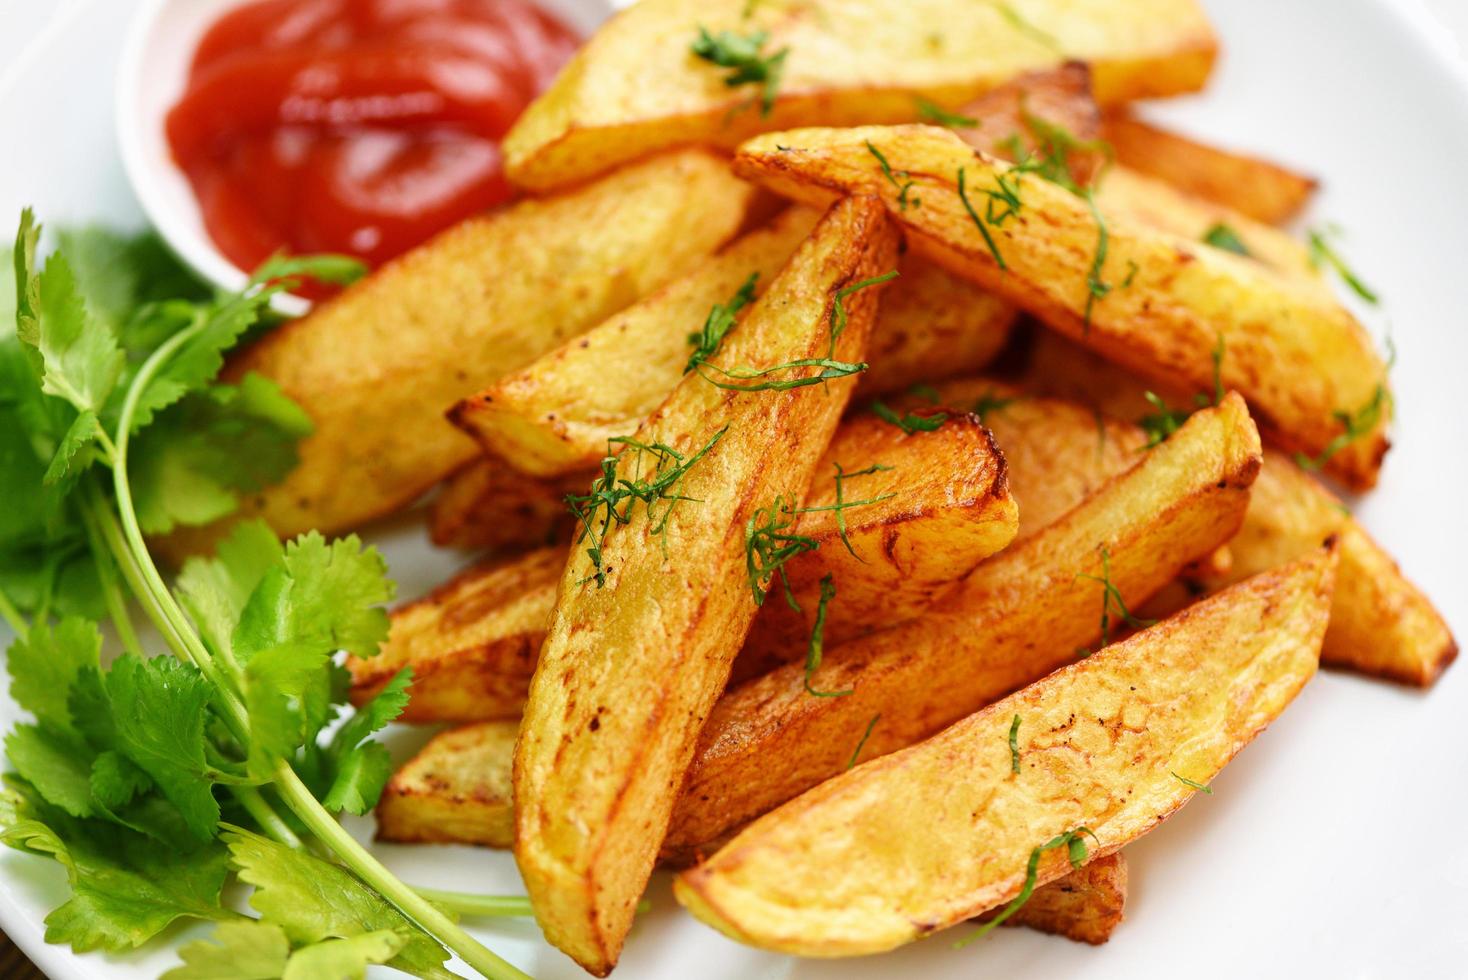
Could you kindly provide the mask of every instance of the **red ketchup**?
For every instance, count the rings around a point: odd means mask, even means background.
[[[528,0],[259,0],[226,13],[204,36],[195,55],[186,92],[166,119],[172,152],[194,188],[207,230],[221,251],[240,268],[250,270],[274,253],[342,252],[379,265],[463,218],[506,201],[513,195],[502,174],[500,140],[523,109],[545,88],[580,43],[569,28]]]

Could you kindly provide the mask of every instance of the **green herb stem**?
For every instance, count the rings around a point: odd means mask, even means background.
[[[251,786],[232,786],[229,791],[251,816],[265,834],[283,845],[295,849],[303,849],[304,845],[302,841],[265,798],[258,788]]]
[[[363,881],[459,956],[469,965],[491,980],[531,980],[528,975],[495,954],[468,934],[439,907],[397,878],[354,838],[328,813],[286,761],[282,760],[276,763],[274,783],[283,800],[312,833],[317,837]]]
[[[533,909],[528,897],[516,896],[494,896],[473,894],[419,887],[414,887],[413,892],[446,910],[462,916],[481,917],[533,917]]]
[[[29,626],[24,617],[4,592],[0,589],[0,615],[18,637],[23,638],[29,634]]]
[[[142,658],[143,650],[132,623],[125,599],[117,579],[117,570],[102,534],[99,519],[92,508],[83,505],[79,510],[90,546],[104,601],[113,625],[126,652]]]

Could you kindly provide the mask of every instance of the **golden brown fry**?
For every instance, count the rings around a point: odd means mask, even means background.
[[[528,108],[504,141],[507,175],[520,186],[542,190],[580,181],[614,165],[669,146],[696,143],[732,146],[755,133],[812,124],[847,125],[916,120],[920,98],[956,107],[1022,73],[1081,59],[1094,67],[1097,99],[1104,104],[1196,91],[1206,82],[1216,54],[1217,38],[1196,0],[1038,0],[1021,5],[941,0],[815,0],[796,4],[717,0],[646,0],[610,20],[578,53],[547,92]],[[729,71],[694,56],[690,50],[701,29],[747,36],[757,31],[769,34],[761,50],[768,57],[786,49],[771,111],[762,111],[763,85],[726,86]]]
[[[936,432],[906,435],[871,416],[848,419],[841,425],[816,470],[808,507],[834,505],[836,465],[852,476],[842,480],[844,503],[872,502],[844,510],[847,535],[860,562],[845,550],[835,509],[799,513],[793,532],[814,542],[815,550],[794,557],[785,567],[803,610],[795,615],[779,593],[765,604],[739,658],[734,675],[743,678],[806,653],[812,616],[819,607],[819,581],[829,573],[838,588],[824,636],[831,643],[920,614],[940,586],[962,577],[1015,534],[1015,505],[1008,492],[1005,462],[976,418],[956,416]],[[354,704],[366,702],[404,666],[413,666],[414,680],[404,721],[476,721],[519,715],[554,601],[566,550],[557,546],[468,570],[426,598],[394,610],[390,635],[377,658],[348,658]],[[867,476],[853,475],[885,467]]]
[[[522,201],[503,210],[464,222],[393,262],[303,319],[287,324],[232,360],[226,374],[234,379],[251,370],[271,378],[312,417],[316,432],[301,444],[301,463],[286,479],[246,502],[243,514],[263,517],[283,537],[315,528],[330,534],[403,507],[474,454],[475,446],[443,421],[442,412],[458,398],[519,367],[685,271],[738,230],[751,194],[720,158],[700,150],[671,153],[550,199]]]
[[[470,724],[437,735],[390,779],[377,809],[378,839],[403,843],[456,843],[503,848],[513,845],[512,756],[519,720]],[[1126,888],[1126,865],[1120,853],[1100,859],[1036,891],[1028,904],[1004,924],[1023,926],[1093,944],[1104,943],[1122,917]]]
[[[1067,166],[1073,179],[1081,186],[1089,186],[1095,173],[1109,161],[1100,143],[1101,115],[1092,93],[1091,69],[1083,62],[1069,62],[1056,69],[1027,73],[986,94],[964,107],[962,113],[981,123],[975,127],[954,126],[954,132],[969,145],[988,154],[1015,163],[1017,148],[1023,155],[1049,151],[1050,137],[1055,129],[1078,142],[1078,146],[1064,148]]]
[[[1135,467],[1111,481],[1057,522],[985,563],[915,622],[831,649],[808,683],[818,691],[854,691],[843,697],[811,698],[800,664],[787,665],[732,691],[715,707],[664,844],[670,853],[695,853],[720,836],[845,769],[872,718],[881,715],[861,749],[862,759],[879,756],[919,741],[968,713],[1072,660],[1079,646],[1096,642],[1105,589],[1086,575],[1106,576],[1128,606],[1139,604],[1164,586],[1190,561],[1209,552],[1236,532],[1261,460],[1257,432],[1240,397],[1231,393],[1218,408],[1198,412],[1172,439],[1143,456]]]
[[[434,545],[472,550],[502,550],[532,547],[567,540],[574,529],[574,522],[564,500],[569,493],[584,493],[591,477],[584,472],[543,479],[529,477],[497,457],[482,457],[465,464],[444,481],[429,510],[429,536]]]
[[[784,391],[730,391],[690,374],[637,432],[641,444],[669,446],[691,461],[660,507],[631,508],[594,546],[573,548],[532,685],[515,757],[516,858],[545,937],[591,972],[603,976],[615,965],[700,731],[756,612],[746,567],[746,527],[761,509],[805,498],[819,456],[830,440],[855,381],[850,376]],[[845,297],[846,328],[837,336],[835,304],[838,291],[892,270],[897,238],[879,202],[869,197],[850,197],[833,207],[722,348],[720,366],[765,368],[810,359],[860,360],[875,316],[879,288],[865,288]],[[617,457],[619,479],[649,478],[659,464],[653,454],[634,450]],[[820,368],[776,369],[780,379],[814,377]]]
[[[1285,708],[1314,673],[1329,612],[1335,565],[1333,551],[1324,549],[1296,563],[1260,575],[963,719],[924,743],[860,766],[756,821],[705,863],[679,876],[674,893],[698,918],[743,942],[787,953],[829,957],[881,952],[915,940],[1015,898],[1023,886],[1030,851],[1059,835],[1083,833],[1090,855],[1107,855],[1152,829],[1194,795],[1184,779],[1206,784]],[[1071,870],[1065,846],[1041,853],[1037,882],[1051,882]],[[1015,716],[1022,720],[1017,739],[1020,772],[1013,773],[1009,733]]]
[[[1308,554],[1325,536],[1338,535],[1339,568],[1331,621],[1322,649],[1322,664],[1418,686],[1430,686],[1457,655],[1458,646],[1442,615],[1419,588],[1405,578],[1393,559],[1363,530],[1339,499],[1282,453],[1266,452],[1244,524],[1229,546],[1232,567],[1189,573],[1214,589]],[[1157,411],[1143,399],[1144,385],[1128,374],[1052,333],[1040,332],[1033,339],[1020,386],[1026,391],[1068,397],[1121,417],[1137,417]],[[1025,470],[1009,453],[1012,476]],[[1015,492],[1026,516],[1031,512],[1021,492]],[[1182,398],[1167,392],[1171,404],[1184,405]]]
[[[518,719],[473,724],[440,733],[391,777],[376,810],[378,839],[404,843],[465,843],[507,848],[513,845],[514,827],[511,780],[511,762],[519,725]]]
[[[1163,181],[1191,195],[1214,202],[1266,224],[1280,224],[1296,216],[1308,203],[1319,185],[1315,179],[1255,157],[1214,147],[1144,122],[1122,107],[1105,114],[1102,136],[1112,147],[1120,164]]]
[[[1338,413],[1358,413],[1373,403],[1382,407],[1375,425],[1330,456],[1329,471],[1358,489],[1373,485],[1386,449],[1391,398],[1384,398],[1385,368],[1359,323],[1318,286],[1283,277],[1254,261],[1121,220],[1100,222],[1088,201],[1036,176],[1018,178],[1006,164],[975,154],[953,134],[930,126],[802,130],[757,137],[740,148],[735,169],[779,191],[810,202],[851,191],[878,192],[905,227],[909,246],[1043,319],[1048,325],[1130,369],[1201,394],[1214,391],[1213,352],[1224,339],[1223,383],[1244,393],[1264,426],[1285,449],[1320,455],[1347,430]],[[1022,217],[989,221],[987,192],[1000,193],[999,178],[1021,180]],[[909,171],[922,206],[902,208],[898,191],[886,178],[870,148],[877,147],[893,170]],[[961,171],[972,216],[956,188]]]
[[[684,276],[566,344],[456,405],[452,419],[493,454],[528,474],[543,477],[591,470],[609,451],[608,439],[630,435],[685,375],[692,351],[690,335],[699,333],[714,304],[727,305],[753,273],[758,295],[809,233],[820,213],[807,208],[791,208],[767,227],[749,233]],[[858,383],[864,393],[878,393],[982,367],[1003,347],[1015,315],[1013,309],[921,259],[905,256],[898,264],[900,275],[884,292],[867,359],[871,366]]]

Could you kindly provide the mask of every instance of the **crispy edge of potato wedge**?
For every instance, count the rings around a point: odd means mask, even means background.
[[[1309,202],[1320,185],[1316,179],[1256,156],[1218,148],[1144,121],[1126,107],[1114,107],[1103,116],[1102,135],[1123,165],[1161,180],[1189,194],[1214,202],[1265,224],[1279,225],[1298,215]]]
[[[1327,471],[1359,490],[1373,486],[1387,448],[1390,416],[1385,367],[1361,325],[1335,299],[1316,286],[1277,274],[1261,263],[1140,225],[1099,219],[1087,200],[1041,179],[1023,179],[1022,218],[991,221],[983,217],[987,192],[1001,193],[997,178],[1015,179],[1010,166],[977,153],[948,131],[924,126],[800,130],[759,136],[739,147],[735,171],[807,203],[854,191],[878,193],[904,226],[909,246],[1042,319],[1046,324],[1129,369],[1195,393],[1213,393],[1214,353],[1222,336],[1226,347],[1221,367],[1224,387],[1235,387],[1248,398],[1260,424],[1285,449],[1318,456],[1347,431],[1339,413],[1357,413],[1373,403],[1380,407],[1375,426],[1329,457]],[[881,153],[893,171],[906,171],[922,207],[903,207],[871,148]],[[965,196],[956,187],[960,172],[966,175]]]
[[[378,840],[402,843],[463,843],[505,848],[513,845],[514,825],[511,781],[513,750],[520,722],[516,719],[475,723],[439,733],[390,777],[376,810]]]
[[[244,501],[239,517],[261,516],[283,537],[315,528],[329,534],[402,508],[474,454],[474,444],[443,421],[442,413],[451,403],[505,372],[515,369],[678,275],[737,232],[753,193],[717,154],[695,149],[671,153],[610,174],[602,180],[549,198],[522,201],[488,215],[469,219],[395,260],[301,319],[286,324],[232,358],[225,371],[231,379],[252,371],[274,380],[311,417],[315,432],[300,444],[300,464],[281,482]],[[508,256],[513,256],[518,275],[503,276]]]
[[[830,621],[830,636],[851,635],[915,615],[933,598],[934,584],[959,578],[1012,538],[1016,528],[1015,504],[1008,490],[1007,466],[986,432],[973,418],[956,418],[936,432],[906,436],[872,417],[843,420],[817,468],[809,505],[829,508],[798,513],[793,532],[816,542],[816,549],[796,556],[785,566],[804,610],[793,626],[755,628],[736,662],[736,676],[747,677],[805,654],[810,630],[807,619],[818,607],[818,582],[829,573],[847,596],[866,596],[866,602],[843,604],[841,616]],[[365,703],[405,665],[416,671],[403,721],[415,722],[470,721],[508,717],[521,711],[567,554],[564,548],[547,548],[470,568],[423,599],[394,610],[388,639],[376,658],[348,658],[353,703]],[[834,504],[836,464],[852,475],[879,466],[897,469],[843,479],[845,502],[876,501],[844,510],[847,537],[866,562],[852,561],[843,544]],[[755,618],[795,616],[778,593]],[[948,538],[939,548],[915,547],[936,537]],[[906,483],[906,493],[888,496],[895,480]],[[875,576],[885,587],[866,582]],[[781,637],[789,647],[775,647]]]
[[[841,771],[849,764],[855,746],[868,758],[901,749],[1074,659],[1078,647],[1096,641],[1106,590],[1087,576],[1104,577],[1131,608],[1174,580],[1184,565],[1230,538],[1243,520],[1249,489],[1261,465],[1258,434],[1241,397],[1231,392],[1218,407],[1198,412],[1174,435],[1050,526],[987,561],[917,621],[830,649],[808,680],[799,664],[786,665],[728,693],[711,715],[663,846],[672,854],[695,854],[723,835]],[[805,684],[817,690],[854,692],[838,698],[812,698]]]
[[[667,445],[698,464],[680,464],[676,494],[688,503],[613,526],[591,549],[573,548],[530,690],[515,758],[516,859],[545,938],[595,975],[605,975],[615,964],[657,856],[658,844],[708,712],[721,692],[754,614],[747,564],[746,528],[759,509],[803,497],[855,384],[850,375],[776,394],[717,388],[700,372],[686,377],[637,433],[642,445]],[[851,196],[833,206],[726,342],[718,358],[724,365],[778,365],[810,359],[860,360],[875,317],[880,287],[861,288],[844,296],[845,329],[834,327],[838,292],[886,273],[895,265],[898,237],[878,200]],[[614,464],[620,479],[636,475],[640,456],[624,452]],[[804,367],[794,377],[815,376]]]
[[[1339,567],[1331,620],[1322,649],[1322,664],[1414,686],[1430,687],[1457,656],[1459,647],[1447,622],[1425,593],[1405,576],[1390,555],[1372,539],[1337,496],[1283,454],[1268,449],[1242,528],[1228,546],[1233,567],[1189,570],[1188,577],[1215,589],[1304,555],[1329,534],[1338,534]],[[1039,331],[1030,340],[1028,362],[1020,379],[1019,389],[1075,399],[1111,416],[1138,417],[1154,410],[1143,398],[1144,385],[1134,377],[1054,333]],[[1011,457],[1011,480],[1016,481],[1025,468]],[[1023,492],[1015,491],[1024,509]]]
[[[705,863],[678,876],[674,894],[696,917],[744,943],[793,954],[832,957],[887,951],[1013,899],[1022,890],[1029,853],[1055,835],[1085,832],[1090,857],[1108,855],[1156,827],[1196,792],[1183,778],[1205,785],[1287,707],[1316,670],[1333,588],[1335,551],[1331,547],[1241,583],[963,719],[926,742],[859,766],[756,821]],[[1052,882],[1072,869],[1063,846],[1040,854],[1037,883]],[[1014,716],[1021,718],[1017,742],[1020,771],[1015,775],[1008,733]]]
[[[567,494],[584,492],[591,478],[585,472],[544,479],[530,477],[496,457],[480,457],[460,467],[444,481],[429,508],[428,527],[430,541],[436,546],[470,550],[504,550],[528,548],[568,540],[576,525],[564,501]]]
[[[943,0],[822,0],[813,3],[748,5],[746,0],[646,0],[614,16],[582,47],[549,88],[522,115],[504,141],[506,174],[513,183],[539,192],[581,181],[614,165],[669,146],[698,143],[732,146],[755,133],[812,124],[841,125],[913,121],[921,98],[949,106],[960,105],[1021,73],[1080,59],[1094,66],[1097,98],[1105,104],[1197,91],[1207,81],[1217,54],[1217,37],[1196,0],[1044,0],[1025,3],[1023,19],[1001,4],[947,2]],[[759,105],[760,87],[726,85],[726,73],[689,52],[700,31],[766,32],[766,53],[786,49],[779,86],[767,111]]]
[[[513,846],[513,806],[511,782],[513,750],[519,719],[471,724],[439,733],[395,773],[387,785],[376,811],[379,840],[400,843],[454,843],[505,849]],[[1126,891],[1126,865],[1120,853],[1096,861],[1036,891],[1024,908],[1005,922],[1092,944],[1104,943],[1122,917]]]
[[[630,435],[685,375],[693,336],[716,304],[725,306],[754,272],[756,296],[806,237],[820,214],[799,206],[776,218],[771,225],[748,233],[686,275],[459,404],[451,412],[452,421],[478,440],[487,452],[528,474],[542,478],[593,469],[608,452],[610,438]],[[898,390],[919,381],[979,370],[1003,349],[1016,315],[1014,309],[921,258],[909,255],[898,260],[899,277],[884,290],[858,391],[866,394]]]

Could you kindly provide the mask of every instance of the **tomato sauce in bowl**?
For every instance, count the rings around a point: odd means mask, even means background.
[[[203,36],[193,59],[186,91],[166,118],[169,148],[194,189],[208,234],[228,259],[247,271],[275,253],[341,252],[377,266],[463,218],[502,203],[513,195],[502,173],[499,141],[530,101],[547,86],[581,42],[572,30],[529,0],[258,0],[224,14]]]

